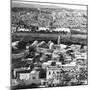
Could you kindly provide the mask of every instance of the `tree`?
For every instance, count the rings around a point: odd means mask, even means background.
[[[34,68],[34,64],[32,62],[30,66],[31,70]]]
[[[29,56],[31,57],[35,57],[35,51],[36,51],[35,47],[31,46],[29,48]]]
[[[59,61],[63,63],[61,64],[64,64],[64,57],[61,53],[60,55],[60,57]]]
[[[40,69],[39,77],[42,78],[46,78],[46,70],[44,69]]]
[[[68,85],[69,81],[70,82],[72,78],[71,75],[70,77],[68,73],[70,72],[67,73],[64,73],[63,76],[63,84]]]
[[[18,46],[18,49],[22,50],[20,49],[26,49],[26,43],[22,41],[21,40],[18,44],[17,48]]]

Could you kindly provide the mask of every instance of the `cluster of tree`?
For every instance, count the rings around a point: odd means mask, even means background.
[[[62,70],[62,73],[61,71],[63,79],[62,84],[63,85],[83,85],[84,83],[85,82],[82,82],[86,80],[86,82],[88,77],[87,72],[88,74],[87,70],[84,69],[86,68],[82,68],[77,74],[77,70],[76,72],[74,71],[75,72],[67,71]],[[72,73],[71,75],[69,74]],[[76,74],[75,75],[75,73],[76,73]]]

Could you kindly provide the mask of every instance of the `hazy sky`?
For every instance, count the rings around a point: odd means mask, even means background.
[[[87,6],[83,5],[75,5],[63,4],[54,4],[46,3],[42,3],[30,2],[22,2],[15,0],[17,1],[13,0],[12,0],[12,4],[13,2],[12,6],[16,4],[16,7],[18,5],[22,6],[26,7],[25,6],[29,6],[30,3],[30,5],[33,4],[34,6],[32,7],[36,6],[35,7],[39,5],[41,6],[44,5],[45,7],[49,6],[50,7],[54,7],[52,6],[57,7],[61,7],[65,8],[76,9],[87,10]],[[30,0],[26,0],[24,1],[28,1]],[[23,1],[24,0],[22,0],[22,1]],[[24,4],[25,4],[26,5],[24,5]],[[35,4],[36,5],[34,5],[34,4]]]

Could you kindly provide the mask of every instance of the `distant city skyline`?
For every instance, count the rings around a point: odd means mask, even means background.
[[[75,5],[71,4],[73,5],[69,4],[56,4],[52,3],[54,4],[50,3],[47,3],[43,2],[45,3],[41,2],[36,2],[28,0],[23,0],[25,1],[21,0],[21,3],[20,0],[12,0],[12,7],[27,7],[32,8],[30,7],[35,8],[63,8],[74,9],[87,10],[87,6],[85,5]],[[30,2],[29,3],[29,1],[30,1]]]

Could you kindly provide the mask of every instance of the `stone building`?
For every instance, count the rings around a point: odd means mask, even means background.
[[[49,85],[54,86],[52,85],[56,86],[60,84],[61,80],[60,73],[61,75],[60,71],[61,73],[61,67],[58,65],[56,65],[56,62],[52,62],[51,66],[49,66],[47,67],[47,71],[46,75],[47,85]]]

